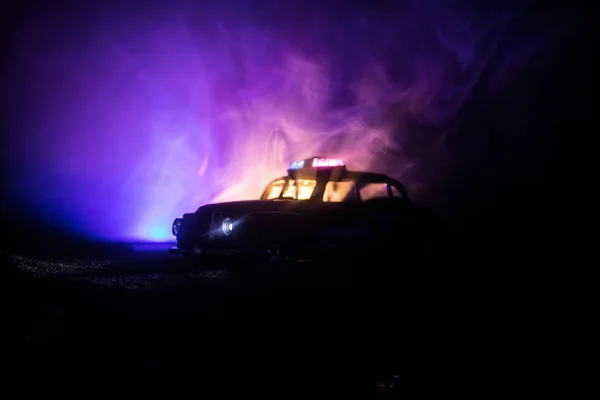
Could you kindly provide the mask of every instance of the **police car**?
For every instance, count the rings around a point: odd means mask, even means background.
[[[172,230],[178,245],[169,252],[186,256],[212,256],[245,257],[272,262],[294,262],[313,261],[322,258],[353,257],[358,254],[385,257],[391,253],[404,255],[428,252],[426,243],[431,242],[437,219],[422,207],[411,202],[404,186],[397,180],[382,174],[349,170],[342,160],[334,158],[313,157],[294,162],[289,167],[286,175],[272,180],[265,188],[260,199],[207,204],[174,220]]]

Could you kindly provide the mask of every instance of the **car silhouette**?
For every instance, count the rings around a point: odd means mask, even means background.
[[[342,160],[334,158],[312,157],[291,163],[286,175],[273,179],[265,188],[260,199],[207,204],[174,220],[171,231],[177,240],[177,246],[169,251],[186,257],[203,256],[243,257],[265,262],[304,262],[320,260],[352,259],[357,256],[364,256],[384,262],[390,253],[401,254],[404,260],[424,260],[435,255],[443,224],[437,216],[425,208],[411,201],[404,186],[397,180],[382,174],[349,170]]]

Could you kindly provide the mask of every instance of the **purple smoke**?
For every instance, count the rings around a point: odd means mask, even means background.
[[[408,1],[397,7],[333,1],[319,8],[299,2],[221,1],[198,6],[190,2],[153,3],[142,11],[106,7],[51,12],[31,19],[22,27],[19,38],[16,106],[20,117],[14,167],[23,172],[22,191],[39,209],[82,233],[106,239],[169,239],[172,219],[207,202],[257,197],[267,181],[282,174],[291,161],[317,154],[343,158],[350,167],[384,172],[413,183],[414,190],[434,191],[437,172],[449,170],[456,158],[447,148],[448,137],[460,127],[460,111],[485,71],[490,69],[490,59],[501,64],[496,75],[502,75],[508,65],[531,55],[548,32],[541,30],[521,39],[517,58],[497,54],[521,9],[503,3],[461,6],[442,1]]]

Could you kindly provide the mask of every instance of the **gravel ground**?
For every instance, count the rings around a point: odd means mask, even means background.
[[[9,261],[16,272],[9,292],[10,322],[13,346],[9,352],[11,362],[32,376],[47,376],[53,373],[95,376],[99,373],[123,376],[132,372],[192,374],[203,377],[202,382],[213,384],[233,375],[257,387],[278,385],[308,388],[322,385],[334,387],[359,385],[368,392],[374,388],[376,376],[390,377],[420,369],[427,363],[408,361],[431,356],[433,346],[416,345],[432,339],[423,331],[410,328],[431,320],[431,314],[416,312],[424,306],[404,297],[400,304],[396,298],[365,288],[363,275],[351,277],[349,273],[325,274],[322,267],[314,267],[299,270],[245,274],[242,268],[192,267],[175,257],[160,253],[141,252],[138,256],[124,259],[106,257],[91,259],[55,257],[47,258],[10,254]],[[237,382],[226,387],[241,387]],[[413,323],[420,314],[420,324]]]
[[[173,286],[179,287],[183,284],[211,284],[228,278],[228,270],[215,268],[208,268],[200,270],[192,270],[175,258],[162,258],[153,262],[144,261],[139,262],[112,260],[94,260],[70,259],[46,260],[16,255],[10,255],[11,261],[18,269],[35,278],[58,278],[64,280],[89,282],[95,285],[132,290],[151,289]]]

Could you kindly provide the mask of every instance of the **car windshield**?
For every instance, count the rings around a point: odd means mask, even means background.
[[[316,180],[297,180],[289,179],[286,185],[283,189],[284,191],[281,198],[287,199],[306,200],[310,199],[316,185]]]
[[[279,198],[282,192],[284,186],[286,182],[286,181],[282,179],[271,183],[267,189],[264,198],[268,200]]]

